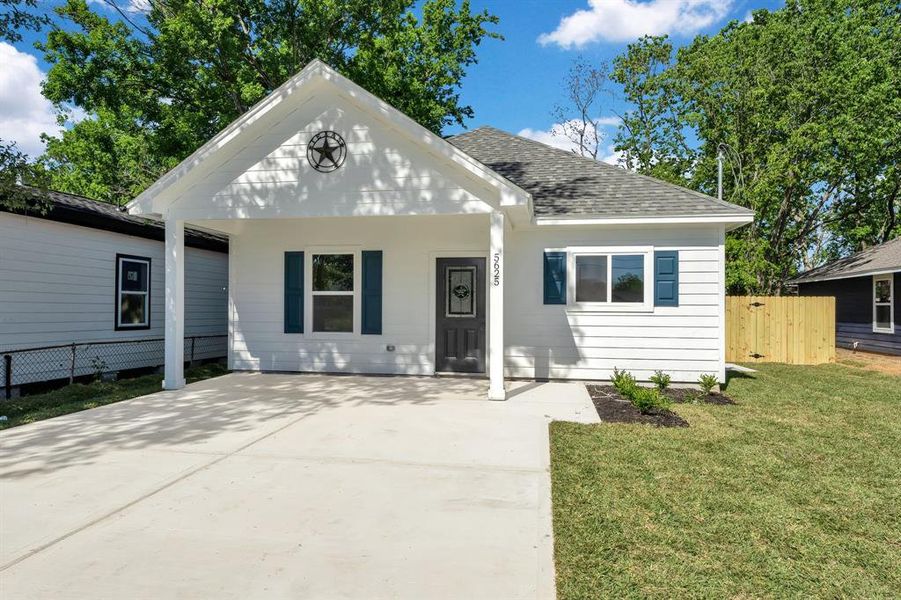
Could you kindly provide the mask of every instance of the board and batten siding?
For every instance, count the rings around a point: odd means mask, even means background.
[[[488,252],[488,215],[429,216],[254,220],[241,222],[231,236],[229,361],[233,369],[432,375],[435,362],[435,259],[440,256],[486,256]],[[701,373],[719,374],[723,368],[723,341],[722,228],[657,227],[636,229],[538,228],[508,229],[505,248],[505,369],[507,377],[578,379],[608,379],[614,367],[630,370],[642,380],[661,368],[678,381],[696,381]],[[680,306],[658,307],[647,313],[589,313],[543,304],[543,250],[571,246],[626,246],[630,245],[679,250]],[[383,250],[383,319],[381,335],[343,334],[284,333],[284,252],[304,251],[307,262],[318,251],[350,251]],[[305,304],[309,324],[309,295]]]
[[[511,377],[566,379],[609,379],[614,367],[627,370],[641,380],[647,380],[658,368],[670,374],[674,381],[693,382],[704,372],[723,377],[724,353],[722,227],[663,227],[598,229],[571,227],[539,227],[508,232],[506,248],[505,372]],[[545,250],[572,247],[652,246],[657,250],[679,250],[679,307],[656,307],[647,312],[582,312],[570,306],[543,304],[543,282],[542,259]],[[653,273],[645,273],[645,285],[653,285]]]
[[[33,217],[29,217],[0,212],[0,350],[95,341],[161,338],[164,333],[164,244],[158,241]],[[228,254],[188,247],[186,253],[185,298],[186,316],[185,335],[224,335],[227,330],[227,292]],[[151,328],[115,331],[115,290],[117,253],[151,258]]]

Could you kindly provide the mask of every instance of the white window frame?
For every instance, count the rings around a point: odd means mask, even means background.
[[[567,296],[568,306],[571,310],[589,312],[652,312],[654,308],[653,297],[654,290],[653,279],[653,246],[614,246],[602,247],[571,247],[564,249],[567,253]],[[618,255],[642,255],[644,259],[644,295],[643,302],[612,302],[612,257]],[[576,297],[576,256],[607,256],[607,280],[609,302],[577,302]]]
[[[305,249],[305,279],[310,282],[305,291],[305,331],[310,332],[310,338],[329,339],[339,339],[360,334],[361,322],[361,289],[362,279],[360,266],[361,262],[361,255],[359,249],[343,247],[319,247]],[[351,255],[353,259],[353,290],[348,292],[344,291],[314,291],[313,266],[313,257],[321,255]],[[314,330],[314,296],[353,296],[353,326],[351,332],[330,332]]]
[[[116,330],[150,329],[150,293],[151,263],[149,258],[123,255],[117,255],[117,262],[116,319]],[[143,323],[122,323],[122,297],[123,293],[130,295],[141,295],[145,296],[144,319]],[[146,265],[146,273],[147,279],[145,287],[147,291],[129,291],[123,290],[124,278],[124,274],[123,267],[125,262],[140,263]]]
[[[872,329],[874,333],[885,333],[894,334],[895,330],[894,299],[895,294],[894,285],[894,274],[875,275],[873,276],[872,293]],[[877,326],[876,306],[885,306],[889,306],[890,312],[890,326],[887,328]],[[889,281],[889,286],[890,294],[888,302],[877,302],[876,290],[878,281]]]

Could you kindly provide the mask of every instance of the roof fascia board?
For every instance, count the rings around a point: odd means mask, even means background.
[[[709,215],[641,217],[538,217],[533,220],[537,226],[608,226],[631,225],[658,225],[681,224],[717,224],[734,225],[728,230],[753,222],[753,215]]]
[[[850,279],[862,277],[866,277],[889,274],[893,274],[901,271],[901,266],[893,268],[869,270],[867,271],[831,276],[815,276],[810,278],[796,279],[788,281],[787,284],[794,285],[844,279]]]

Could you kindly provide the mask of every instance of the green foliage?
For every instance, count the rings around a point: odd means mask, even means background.
[[[665,373],[661,370],[656,370],[653,376],[650,377],[650,381],[655,384],[658,390],[662,392],[668,388],[670,384],[671,380],[671,376]]]
[[[656,388],[635,386],[628,397],[632,404],[642,413],[649,413],[661,409],[668,409],[670,406],[670,401]]]
[[[28,30],[37,31],[50,22],[46,14],[37,13],[38,0],[0,0],[0,41],[15,43],[22,40],[22,30]]]
[[[657,388],[648,388],[640,386],[632,374],[627,371],[614,368],[613,376],[611,379],[611,383],[624,398],[628,400],[642,413],[647,413],[657,409],[664,409],[670,406],[669,400],[664,396],[660,392]],[[667,376],[667,384],[670,378]]]
[[[712,391],[714,387],[718,386],[718,380],[716,376],[712,374],[702,374],[699,378],[698,383],[702,391],[705,395],[709,395]]]
[[[620,371],[615,366],[611,380],[612,385],[623,395],[626,396],[627,392],[637,386],[637,382],[632,374],[625,370]]]
[[[29,212],[44,214],[49,210],[50,205],[45,194],[45,189],[49,179],[47,172],[40,165],[30,161],[28,156],[18,150],[15,142],[8,143],[0,138],[0,205],[9,210],[22,213]]]
[[[132,197],[315,58],[319,58],[435,132],[473,116],[471,107],[461,104],[458,88],[467,68],[476,62],[476,47],[486,38],[500,37],[489,29],[498,19],[486,11],[472,12],[469,1],[441,0],[388,0],[376,3],[365,0],[211,0],[200,3],[181,0],[151,0],[145,23],[110,19],[83,0],[69,0],[55,10],[70,26],[50,31],[42,48],[51,67],[43,91],[49,100],[82,108],[90,115],[57,138],[49,138],[45,159],[58,189],[112,201],[122,197]]]
[[[893,0],[797,0],[776,11],[755,10],[752,22],[732,22],[715,36],[700,36],[673,56],[672,46],[665,38],[643,37],[614,61],[613,79],[620,83],[634,108],[626,113],[616,141],[629,167],[715,196],[718,146],[725,143],[724,199],[756,210],[756,223],[731,233],[727,248],[727,287],[731,293],[780,293],[784,282],[800,268],[809,268],[830,258],[901,234],[901,170],[901,118],[901,65],[897,50],[901,45],[901,8]]]

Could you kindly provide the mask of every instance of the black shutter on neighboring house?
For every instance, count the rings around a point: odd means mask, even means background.
[[[566,280],[567,260],[566,252],[554,251],[544,253],[544,275],[543,294],[544,304],[566,304],[566,292],[567,284]]]
[[[678,279],[679,265],[678,251],[655,251],[654,256],[654,306],[662,306],[677,307],[679,303],[679,283]]]
[[[382,333],[382,273],[383,255],[382,251],[362,251],[362,301],[361,334],[379,335]]]
[[[284,333],[303,333],[304,311],[304,252],[285,252],[284,259]]]

